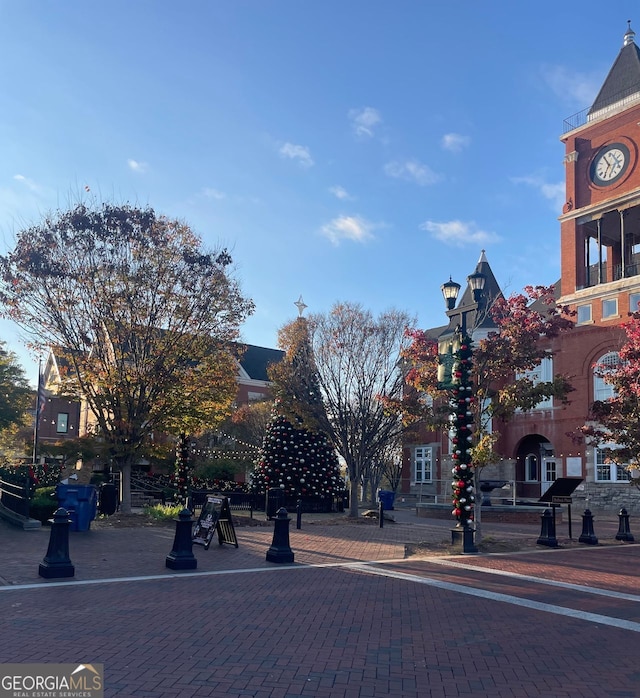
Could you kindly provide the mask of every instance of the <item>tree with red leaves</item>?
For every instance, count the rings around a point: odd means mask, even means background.
[[[610,444],[608,448],[603,448],[606,456],[614,463],[627,469],[632,483],[640,489],[640,312],[635,312],[622,327],[625,332],[626,340],[619,352],[619,362],[614,365],[596,365],[594,370],[596,374],[613,387],[614,395],[608,399],[594,402],[590,412],[590,421],[580,429],[581,433],[597,445]]]
[[[488,425],[495,416],[507,421],[518,410],[529,411],[546,398],[553,397],[565,401],[572,388],[567,377],[557,375],[550,381],[536,381],[528,373],[553,354],[549,342],[574,326],[568,308],[556,305],[553,286],[527,286],[522,293],[496,299],[487,310],[496,328],[484,338],[458,347],[453,357],[456,366],[468,366],[469,382],[473,387],[472,396],[461,396],[457,387],[444,391],[438,389],[438,372],[441,362],[437,341],[421,330],[411,332],[412,343],[402,354],[407,368],[406,381],[413,388],[398,406],[407,422],[422,422],[434,428],[446,428],[454,408],[464,398],[472,415],[473,447],[469,449],[471,473],[477,484],[480,469],[500,458],[494,449],[499,437],[497,432],[489,432]],[[465,497],[467,483],[462,489],[454,468],[453,494],[454,514],[462,523],[474,521],[473,486]],[[467,512],[460,504],[461,496],[466,498]]]

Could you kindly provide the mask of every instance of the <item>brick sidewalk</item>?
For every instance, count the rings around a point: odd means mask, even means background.
[[[638,644],[640,622],[625,627],[622,622],[639,616],[635,585],[640,572],[640,546],[625,544],[550,550],[543,547],[516,554],[403,558],[406,544],[450,542],[451,522],[417,519],[408,511],[397,511],[395,524],[333,522],[310,516],[298,531],[292,518],[289,542],[296,558],[293,566],[268,563],[265,557],[273,535],[272,525],[236,528],[240,546],[193,547],[199,564],[196,571],[174,573],[164,565],[173,543],[174,527],[95,528],[85,533],[70,533],[70,556],[77,570],[73,580],[43,580],[36,572],[48,546],[49,530],[23,532],[0,522],[3,557],[0,569],[1,662],[84,662],[105,664],[105,697],[180,698],[292,698],[297,695],[318,698],[470,698],[630,698],[640,695],[640,671],[632,648]],[[530,542],[540,533],[531,527],[486,528],[484,534]],[[595,596],[539,583],[535,579],[598,585],[606,595]],[[608,625],[595,622],[588,612],[612,619]],[[578,616],[562,615],[564,605],[577,610]],[[359,566],[369,560],[397,560]],[[528,579],[504,576],[505,571]]]
[[[295,515],[291,517],[289,528],[290,545],[297,564],[319,564],[403,558],[409,548],[451,554],[451,521],[419,518],[411,508],[390,511],[396,522],[379,527],[378,519],[351,522],[345,517],[330,515],[304,515],[300,531],[296,529]],[[69,532],[69,554],[75,569],[74,579],[83,580],[160,574],[166,572],[165,558],[172,550],[176,526],[170,522],[163,525],[143,525],[125,528],[111,527],[96,522],[88,532]],[[0,537],[3,553],[0,569],[0,584],[49,583],[38,575],[38,567],[47,553],[50,533],[49,526],[26,532],[0,520]],[[218,546],[216,538],[208,551],[194,544],[193,551],[200,571],[270,567],[273,563],[266,562],[266,553],[273,540],[273,523],[264,521],[264,514],[255,514],[261,526],[236,527],[239,549],[226,545]],[[539,527],[531,525],[483,524],[485,538],[521,546],[536,548]],[[607,529],[602,521],[597,531],[602,541],[614,542],[615,522],[610,521]],[[559,541],[567,542],[558,532]],[[574,532],[574,540],[580,532]]]

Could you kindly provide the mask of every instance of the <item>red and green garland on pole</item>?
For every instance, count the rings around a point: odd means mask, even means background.
[[[473,524],[475,500],[474,489],[474,475],[472,459],[475,396],[473,394],[473,385],[471,377],[472,359],[472,341],[466,334],[462,336],[459,348],[455,354],[455,363],[453,369],[454,386],[451,391],[451,403],[455,416],[455,434],[453,438],[453,454],[454,465],[452,469],[453,513],[460,525],[466,527]]]
[[[181,434],[177,446],[176,459],[175,484],[177,491],[177,499],[178,503],[186,507],[187,506],[192,486],[192,477],[190,463],[190,457],[189,446],[186,434]]]

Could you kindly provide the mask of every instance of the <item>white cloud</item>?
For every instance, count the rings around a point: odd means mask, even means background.
[[[529,176],[512,178],[512,181],[517,184],[525,184],[535,189],[546,199],[550,201],[554,210],[561,211],[566,199],[566,190],[564,182],[550,183],[545,181],[541,176],[533,175]]]
[[[299,165],[306,168],[313,166],[314,162],[308,148],[304,146],[292,144],[287,142],[279,148],[279,153],[282,158],[288,158],[298,162]]]
[[[333,186],[329,188],[330,193],[334,195],[337,198],[341,200],[352,200],[353,197],[341,186],[337,185],[338,186]]]
[[[461,247],[468,245],[481,245],[491,243],[499,242],[501,238],[495,233],[479,229],[473,221],[469,222],[465,222],[456,220],[445,222],[441,222],[427,221],[420,225],[420,229],[427,231],[436,239],[446,244]]]
[[[352,109],[347,113],[355,133],[360,137],[373,137],[374,133],[374,127],[381,123],[382,119],[379,112],[374,108],[368,107],[357,109]]]
[[[135,172],[142,173],[146,172],[148,168],[148,164],[144,162],[139,161],[132,159],[128,159],[127,162],[128,166],[131,170]]]
[[[335,246],[339,245],[342,240],[348,240],[363,243],[374,237],[371,231],[377,226],[369,222],[358,216],[346,216],[342,215],[334,219],[321,228],[321,233],[331,241]]]
[[[384,167],[385,173],[391,177],[412,181],[422,186],[427,186],[436,183],[441,178],[427,166],[413,160],[403,162],[395,161],[387,163]]]
[[[471,137],[455,133],[447,133],[442,138],[442,148],[452,152],[460,152],[471,144]]]
[[[207,198],[217,200],[221,200],[227,198],[225,193],[213,188],[203,188],[203,195]]]
[[[28,178],[21,174],[17,174],[13,176],[13,179],[20,182],[26,186],[30,191],[36,192],[40,191],[40,187],[32,180]]]
[[[551,66],[547,65],[542,67],[542,78],[555,94],[565,102],[572,103],[581,108],[590,105],[594,100],[602,84],[604,78],[602,74],[598,73],[587,74],[571,71],[564,66]]]

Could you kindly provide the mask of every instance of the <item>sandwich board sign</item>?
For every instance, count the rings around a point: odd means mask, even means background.
[[[203,546],[207,551],[216,533],[217,533],[219,545],[226,543],[238,547],[238,542],[233,524],[228,497],[209,495],[194,526],[192,536],[192,543]]]

